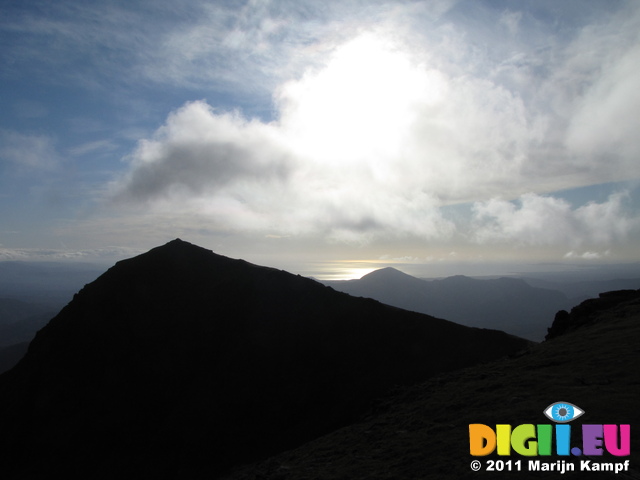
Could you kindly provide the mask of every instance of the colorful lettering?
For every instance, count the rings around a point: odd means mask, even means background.
[[[510,456],[512,450],[521,456],[551,456],[553,449],[553,435],[555,431],[555,453],[560,456],[575,455],[601,456],[606,452],[615,456],[630,456],[630,425],[598,425],[582,424],[582,448],[577,447],[571,448],[571,426],[567,424],[556,424],[554,430],[553,425],[543,424],[536,425],[530,424],[519,425],[514,428],[507,424],[496,424],[495,429],[483,424],[469,424],[469,431],[470,452],[472,456],[487,456],[495,452],[501,456]]]

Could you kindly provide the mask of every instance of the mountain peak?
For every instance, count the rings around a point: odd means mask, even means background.
[[[178,251],[187,252],[185,251],[201,252],[205,251],[207,252],[214,253],[213,252],[202,247],[193,244],[183,240],[179,238],[176,238],[163,245],[154,248],[147,253],[156,251],[173,252],[180,252]]]
[[[147,252],[132,258],[121,261],[117,263],[116,268],[121,269],[125,266],[129,269],[140,269],[143,264],[145,268],[158,269],[175,269],[185,272],[189,271],[193,274],[200,272],[204,273],[207,270],[237,264],[248,264],[242,260],[237,260],[221,255],[217,254],[210,250],[177,238],[163,245],[153,248]]]
[[[165,247],[170,246],[194,246],[194,245],[179,238],[170,241],[166,244],[164,245]]]
[[[367,274],[362,277],[361,280],[365,280],[366,279],[370,280],[391,281],[403,279],[404,280],[410,279],[417,280],[416,278],[401,271],[393,267],[386,267],[374,271]]]
[[[395,385],[411,384],[441,373],[510,354],[528,346],[529,342],[497,331],[473,329],[436,318],[384,305],[371,299],[351,297],[315,282],[286,272],[220,256],[208,250],[178,239],[119,263],[81,290],[66,307],[37,334],[21,363],[0,377],[0,474],[19,472],[12,478],[33,477],[33,468],[83,472],[144,471],[146,477],[202,478],[215,476],[230,467],[296,446],[356,419],[374,398]],[[410,277],[392,268],[382,273]]]

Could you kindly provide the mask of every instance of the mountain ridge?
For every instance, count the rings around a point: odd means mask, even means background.
[[[81,290],[37,335],[16,367],[0,376],[0,446],[7,454],[0,459],[0,470],[6,478],[41,475],[53,468],[77,472],[78,477],[100,470],[106,478],[124,469],[139,478],[188,478],[211,477],[238,463],[254,460],[307,441],[351,421],[370,401],[394,385],[415,383],[436,374],[510,354],[527,347],[531,342],[497,331],[464,327],[448,321],[398,309],[370,299],[355,298],[307,278],[229,258],[177,239],[136,257],[119,262]]]
[[[360,280],[379,280],[388,281],[393,279],[400,280],[415,280],[416,278],[401,271],[393,267],[386,267],[379,269],[375,270],[367,274],[360,278]]]
[[[394,269],[387,268],[372,272],[357,280],[323,282],[335,289],[352,295],[373,298],[387,304],[430,315],[451,320],[464,325],[497,329],[535,341],[543,340],[550,319],[559,310],[568,308],[570,304],[566,296],[558,291],[530,286],[524,279],[505,277],[494,279],[478,279],[460,275],[431,280],[419,279]]]

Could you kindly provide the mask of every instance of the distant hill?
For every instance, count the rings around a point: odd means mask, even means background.
[[[294,447],[351,422],[377,397],[393,386],[411,384],[448,371],[513,354],[531,343],[499,331],[472,328],[338,292],[315,281],[281,271],[223,257],[178,239],[137,257],[120,262],[76,294],[71,302],[33,339],[26,355],[13,369],[0,376],[0,473],[3,478],[43,478],[53,471],[64,472],[64,477],[100,479],[126,476],[130,478],[213,478],[228,468]]]
[[[570,304],[566,296],[559,291],[534,287],[519,279],[506,277],[495,279],[476,279],[460,275],[436,280],[424,280],[416,278],[390,267],[374,271],[358,280],[323,282],[335,289],[352,295],[373,298],[390,305],[451,320],[464,325],[504,330],[509,333],[536,341],[543,341],[550,320],[558,310],[568,308]]]
[[[239,468],[225,476],[224,480],[243,480],[356,479],[450,480],[575,478],[580,479],[640,479],[640,450],[636,447],[640,440],[637,427],[640,423],[640,368],[640,290],[633,292],[604,294],[596,301],[585,302],[572,309],[569,329],[517,356],[437,376],[419,385],[400,389],[382,400],[357,422],[292,450],[257,463]],[[543,413],[547,406],[560,401],[573,403],[586,412],[572,423],[572,446],[579,446],[581,424],[631,424],[631,456],[618,458],[606,452],[601,456],[544,456],[524,457],[514,452],[509,456],[471,457],[469,450],[469,424],[481,423],[495,428],[495,424],[553,424]],[[580,460],[596,463],[623,463],[630,459],[630,470],[618,472],[580,472]],[[529,459],[555,464],[559,461],[576,464],[576,472],[529,472]],[[488,460],[503,460],[503,471],[487,471]],[[471,460],[481,460],[482,470],[476,473],[470,469]],[[521,461],[521,471],[515,471],[517,461]],[[512,471],[504,464],[510,459]]]

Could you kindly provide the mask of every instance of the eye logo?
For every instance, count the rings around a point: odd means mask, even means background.
[[[557,402],[548,406],[543,412],[548,418],[557,423],[566,423],[576,419],[586,412],[575,405],[567,402]]]

